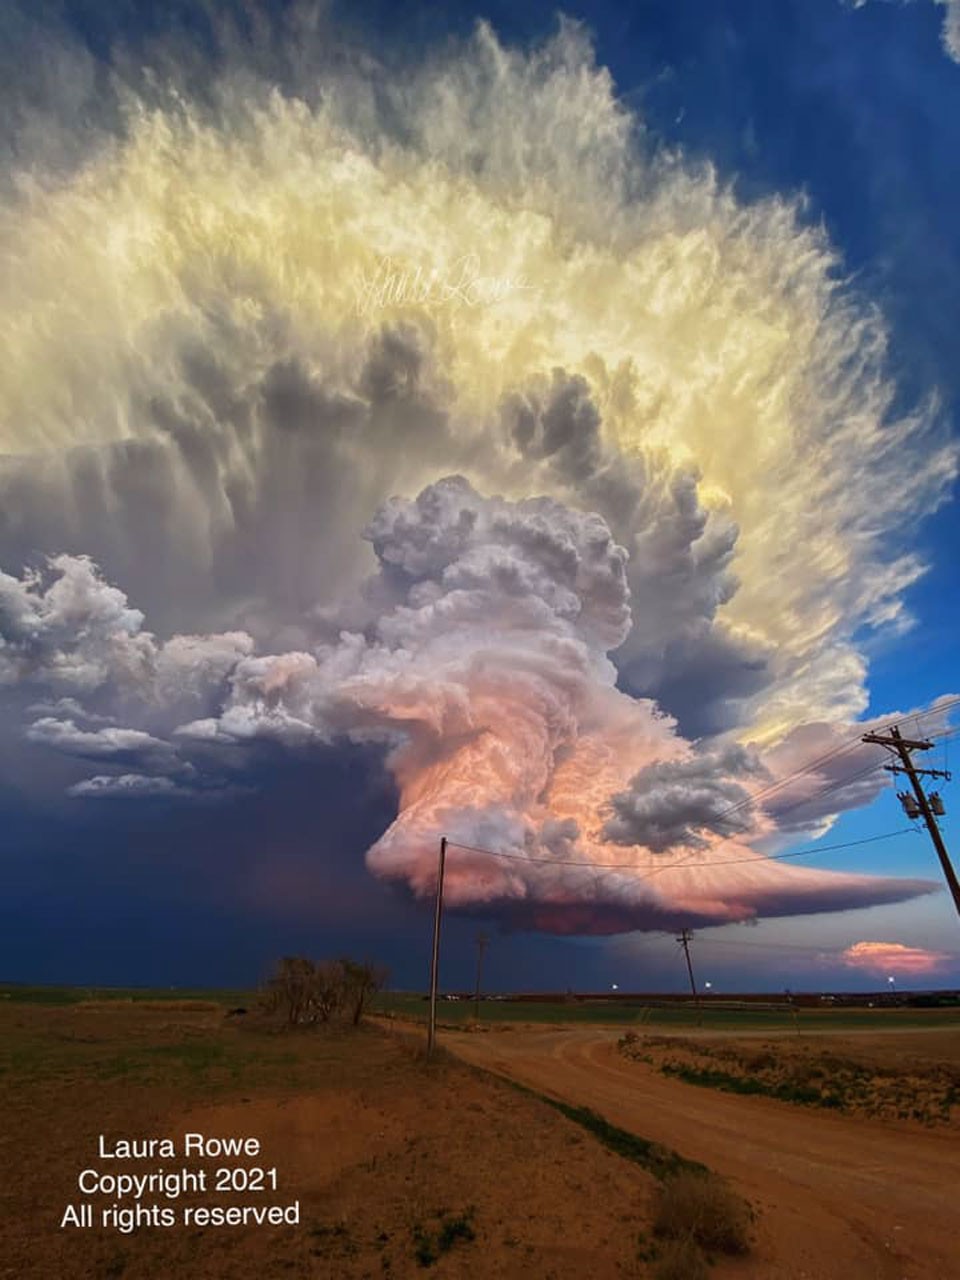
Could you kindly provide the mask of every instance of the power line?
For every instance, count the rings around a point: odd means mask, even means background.
[[[680,868],[691,869],[785,860],[855,847],[893,838],[905,834],[916,834],[918,828],[911,826],[886,833],[856,840],[779,854],[759,855],[755,857],[709,861],[671,863],[651,870],[652,875],[661,871]],[[572,866],[590,869],[616,869],[636,871],[642,870],[634,863],[609,863],[538,857],[469,845],[448,839],[446,843],[447,847],[494,857],[552,866]]]
[[[802,798],[785,807],[776,809],[775,816],[778,818],[799,808],[810,805],[826,796],[844,788],[854,782],[883,767],[883,759],[880,758],[854,773],[825,786],[810,796]]]
[[[775,942],[764,943],[721,939],[704,938],[702,934],[697,936],[702,945],[738,948],[745,947],[761,949],[786,950],[807,953],[819,953],[828,952],[834,949],[829,947],[819,947],[797,944],[790,944]]]
[[[814,772],[826,764],[862,746],[863,742],[862,736],[857,736],[806,763],[788,775],[775,780],[747,796],[744,800],[735,803],[717,815],[717,821],[739,810],[762,802],[778,791],[808,774]],[[960,704],[960,694],[945,701],[936,707],[920,713],[917,719],[934,715],[940,715]],[[952,736],[960,732],[960,726],[957,726],[932,736],[945,737]]]

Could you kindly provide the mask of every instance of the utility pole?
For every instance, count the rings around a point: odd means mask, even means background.
[[[436,894],[430,982],[427,1054],[431,1054],[434,1048],[436,1033],[436,1012],[440,933],[442,910],[443,885],[447,840],[445,836],[440,839],[440,847]]]
[[[691,991],[695,1005],[698,1011],[698,1021],[700,1005],[689,950],[689,943],[692,938],[692,933],[689,929],[683,928],[677,940],[682,946],[685,954],[690,983]]]
[[[937,853],[958,914],[960,916],[960,883],[952,865],[935,816],[935,812],[943,812],[942,804],[934,792],[929,799],[920,783],[920,776],[941,777],[949,781],[951,776],[948,772],[930,769],[917,769],[912,762],[911,751],[931,749],[934,744],[930,741],[905,739],[901,735],[897,726],[892,726],[888,735],[867,733],[862,741],[883,746],[897,754],[902,764],[884,766],[889,772],[906,774],[912,784],[913,798],[907,793],[897,793],[909,816],[922,816],[925,822]],[[915,798],[917,813],[911,814],[910,803]],[[936,806],[930,803],[932,798],[938,802]]]
[[[477,964],[475,994],[475,1020],[479,1022],[480,1006],[481,980],[482,963],[484,952],[489,942],[489,938],[481,932],[476,936],[477,954]]]

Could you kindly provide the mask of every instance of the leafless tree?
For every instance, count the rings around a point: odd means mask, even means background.
[[[280,962],[264,988],[263,1006],[268,1013],[283,1013],[289,1026],[305,1026],[328,1023],[339,1017],[346,1018],[355,1026],[359,1023],[370,996],[382,987],[386,979],[386,970],[368,962],[359,962],[346,958],[316,963],[303,956],[286,956]]]

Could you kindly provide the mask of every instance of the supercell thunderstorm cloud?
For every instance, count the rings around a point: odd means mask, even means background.
[[[434,890],[438,837],[509,856],[459,850],[448,866],[449,905],[540,931],[596,934],[842,909],[918,897],[930,883],[800,868],[764,856],[791,838],[824,834],[838,813],[874,799],[879,775],[824,792],[830,766],[787,784],[765,805],[764,789],[868,726],[865,637],[911,625],[901,599],[925,568],[894,536],[947,498],[957,465],[934,398],[905,411],[888,372],[884,317],[843,280],[843,263],[790,196],[742,202],[706,164],[653,146],[575,23],[522,53],[487,28],[401,69],[338,41],[317,15],[295,7],[264,29],[216,28],[208,53],[159,42],[148,60],[115,49],[110,66],[48,31],[46,78],[29,63],[39,36],[22,19],[20,65],[5,75],[0,243],[0,697],[5,705],[3,760],[26,748],[58,761],[58,804],[227,803],[236,788],[254,787],[256,743],[318,756],[346,741],[374,744],[397,785],[398,815],[365,855],[370,872],[426,897]],[[18,787],[41,785],[11,764]]]

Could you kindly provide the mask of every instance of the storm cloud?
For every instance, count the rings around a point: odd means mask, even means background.
[[[927,893],[929,884],[789,868],[756,852],[790,833],[825,830],[836,813],[874,797],[876,786],[820,771],[763,798],[762,788],[797,771],[804,750],[855,732],[868,700],[866,638],[909,628],[904,596],[926,567],[896,536],[948,496],[958,458],[934,398],[904,411],[886,367],[888,335],[881,313],[846,282],[828,237],[791,198],[740,201],[707,165],[653,149],[574,22],[526,52],[503,45],[489,26],[393,75],[293,4],[262,40],[211,20],[208,47],[160,39],[143,59],[118,46],[106,63],[21,14],[4,94],[0,328],[0,688],[10,708],[3,734],[79,773],[52,771],[73,803],[207,800],[256,783],[257,750],[278,748],[298,760],[346,743],[375,746],[397,785],[398,814],[365,855],[372,873],[424,897],[432,890],[438,837],[498,853],[451,853],[450,903],[542,930],[598,932],[846,908]],[[54,58],[58,74],[29,75],[39,50]]]

